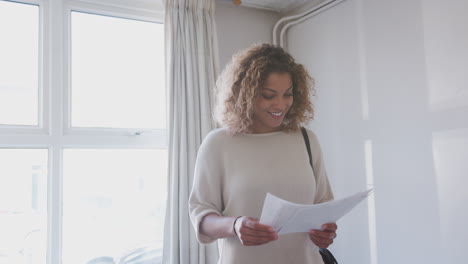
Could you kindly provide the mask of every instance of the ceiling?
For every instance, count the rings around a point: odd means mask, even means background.
[[[272,11],[280,13],[282,15],[297,11],[317,4],[325,0],[240,0],[243,7],[254,8]],[[132,0],[132,5],[136,7],[145,8],[150,10],[155,8],[159,10],[163,9],[164,5],[163,0]],[[124,6],[128,6],[129,2],[128,0],[77,0],[83,2],[89,2],[107,4],[119,6],[120,5]],[[213,0],[216,2],[222,2],[234,5],[232,0]]]
[[[308,6],[322,1],[320,0],[241,0],[241,6],[261,9],[273,11],[280,13],[287,13],[305,6]],[[219,1],[228,2],[232,2],[232,0],[216,0]]]

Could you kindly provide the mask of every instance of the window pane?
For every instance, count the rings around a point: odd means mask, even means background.
[[[44,149],[0,149],[0,159],[1,163],[0,170],[0,264],[18,263],[33,264],[46,263],[47,213],[47,159],[48,151]]]
[[[166,100],[164,80],[164,74],[163,25],[161,24],[75,12],[72,12],[72,74],[71,78],[72,94],[72,115],[71,124],[75,127],[103,127],[126,128],[166,128]]]
[[[64,154],[64,186],[63,259],[65,264],[83,264],[95,259],[112,259],[116,262],[120,259],[133,254],[138,255],[144,255],[152,263],[160,263],[162,254],[163,224],[165,212],[167,159],[167,150],[95,149],[65,149]],[[142,252],[138,253],[137,249],[146,247]]]
[[[1,38],[0,45],[0,124],[17,125],[38,125],[38,55],[39,45],[38,38],[39,34],[38,27],[38,14],[39,10],[38,6],[2,1],[0,1],[0,34]]]

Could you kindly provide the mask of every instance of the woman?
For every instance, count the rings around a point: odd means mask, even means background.
[[[218,80],[218,121],[223,127],[208,134],[198,152],[193,188],[190,198],[190,216],[200,243],[208,243],[221,239],[219,263],[227,264],[236,263],[248,264],[297,263],[323,263],[317,249],[328,247],[336,236],[337,224],[331,223],[322,226],[323,230],[312,230],[308,233],[293,233],[279,236],[272,227],[258,223],[267,191],[293,203],[310,204],[322,203],[334,198],[325,171],[319,144],[315,135],[308,130],[312,152],[314,170],[317,175],[312,171],[303,137],[300,131],[301,124],[313,118],[313,109],[309,94],[314,82],[302,65],[296,63],[292,57],[281,48],[266,44],[254,46],[234,56]]]

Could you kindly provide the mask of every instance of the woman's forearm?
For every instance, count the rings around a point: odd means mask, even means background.
[[[217,239],[235,236],[234,230],[233,229],[233,225],[236,218],[234,217],[227,217],[221,216],[214,214],[207,214],[202,220],[200,224],[200,232],[204,235],[209,237],[213,239]]]

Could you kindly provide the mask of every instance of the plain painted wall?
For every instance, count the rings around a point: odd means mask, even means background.
[[[465,189],[468,184],[468,35],[466,29],[468,22],[468,1],[454,0],[449,3],[432,0],[411,1],[401,0],[388,1],[378,0],[348,0],[290,29],[287,37],[289,50],[300,62],[305,64],[317,82],[316,120],[311,123],[321,142],[336,199],[373,186],[376,190],[372,197],[339,221],[339,236],[332,248],[340,262],[366,264],[423,263],[428,264],[451,263],[465,263],[468,258],[468,229],[465,224],[468,216],[468,193]]]
[[[235,53],[248,47],[255,43],[266,42],[271,43],[273,26],[279,18],[278,14],[274,12],[237,6],[227,1],[216,1],[215,19],[217,30],[217,34],[219,46],[220,68],[221,71]]]

